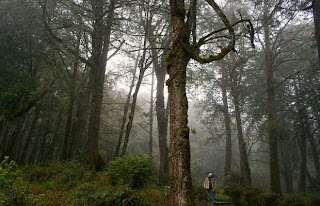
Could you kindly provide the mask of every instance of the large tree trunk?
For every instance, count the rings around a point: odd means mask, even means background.
[[[314,18],[315,32],[315,36],[317,44],[318,53],[319,63],[320,65],[320,0],[314,0],[313,5],[313,14]]]
[[[184,53],[182,49],[178,49],[182,42],[179,42],[179,38],[174,41],[173,49],[170,53],[167,59],[168,66],[167,68],[170,78],[168,81],[170,109],[170,170],[173,180],[173,198],[170,205],[177,206],[193,205],[191,193],[192,186],[190,170],[190,151],[189,138],[188,117],[187,113],[188,109],[188,103],[186,95],[186,67],[189,60],[188,55]]]
[[[271,48],[270,44],[269,17],[268,4],[266,0],[264,0],[264,26],[265,48],[264,50],[265,54],[265,77],[267,86],[266,91],[266,112],[268,125],[267,128],[267,133],[269,141],[270,169],[270,182],[271,192],[274,193],[281,194],[280,175],[278,154],[277,125],[277,115],[274,103],[275,96],[274,92],[273,77],[273,61]]]
[[[170,121],[170,158],[169,162],[170,168],[170,172],[172,176],[172,184],[173,196],[170,202],[170,206],[179,206],[194,205],[192,194],[192,184],[190,168],[190,146],[189,139],[188,116],[188,103],[186,95],[186,68],[190,58],[183,46],[189,44],[190,32],[186,29],[184,20],[185,16],[184,9],[184,4],[183,0],[176,1],[170,0],[171,12],[171,21],[173,29],[172,48],[167,57],[167,71],[169,75],[169,79],[167,82],[169,93]]]
[[[232,155],[232,151],[231,132],[231,123],[229,111],[228,107],[227,88],[227,82],[226,68],[223,68],[222,66],[221,71],[222,75],[221,82],[221,88],[223,100],[223,110],[225,126],[226,138],[226,144],[225,161],[224,174],[225,176],[229,174],[231,170]]]
[[[238,139],[239,143],[240,161],[240,166],[241,172],[243,176],[245,185],[251,185],[251,181],[250,170],[246,149],[246,146],[244,140],[242,126],[241,113],[240,109],[240,105],[239,92],[237,87],[239,86],[237,82],[238,82],[238,73],[235,68],[232,73],[231,93],[232,93],[235,110],[235,114],[236,120]]]
[[[189,9],[186,16],[185,4],[184,0],[170,0],[171,21],[172,31],[172,42],[171,49],[167,57],[167,71],[169,75],[167,82],[169,93],[170,121],[170,170],[172,177],[172,188],[173,196],[170,202],[170,206],[179,206],[194,205],[194,201],[192,195],[192,184],[190,168],[190,147],[188,121],[188,103],[186,93],[186,68],[191,57],[197,61],[204,63],[208,63],[213,61],[220,60],[234,48],[235,40],[234,30],[226,17],[214,0],[205,0],[217,13],[227,28],[230,34],[230,43],[225,47],[216,55],[211,55],[207,58],[203,58],[198,55],[199,46],[205,42],[206,37],[201,38],[197,45],[190,46],[190,38],[191,30],[193,33],[193,42],[196,43],[195,33],[196,31],[196,0],[190,0]]]
[[[105,12],[103,8],[105,3],[103,0],[96,0],[91,2],[94,18],[93,26],[92,41],[92,67],[90,71],[90,78],[92,78],[91,91],[92,99],[91,99],[89,124],[88,133],[88,144],[86,158],[86,162],[89,164],[94,165],[96,169],[101,169],[104,163],[104,162],[99,153],[99,136],[101,115],[101,111],[103,95],[103,89],[105,77],[105,73],[111,34],[111,28],[113,23],[115,6],[117,0],[110,0],[107,14],[108,14],[106,25],[104,22],[104,18]]]

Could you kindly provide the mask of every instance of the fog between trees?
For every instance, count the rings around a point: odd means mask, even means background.
[[[21,166],[76,159],[100,171],[117,157],[143,153],[153,156],[157,165],[159,183],[172,185],[172,196],[171,205],[193,205],[192,185],[201,184],[208,171],[212,171],[217,175],[219,185],[229,178],[234,178],[242,184],[260,187],[265,191],[279,194],[296,192],[305,193],[319,191],[320,177],[319,148],[320,142],[319,122],[320,118],[319,43],[319,1],[261,0],[214,1],[210,0],[131,1],[113,0],[39,0],[1,0],[0,6],[0,158],[7,156]]]

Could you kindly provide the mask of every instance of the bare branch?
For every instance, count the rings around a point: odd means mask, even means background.
[[[120,42],[120,44],[116,49],[107,59],[107,62],[109,60],[119,52],[122,46],[125,42],[125,40],[124,40]]]
[[[209,57],[205,58],[200,57],[198,53],[199,53],[198,49],[200,44],[194,45],[196,47],[191,49],[197,49],[197,52],[189,52],[190,56],[194,59],[200,63],[209,63],[213,61],[220,60],[225,56],[231,51],[234,50],[235,40],[235,33],[233,28],[229,21],[223,12],[215,2],[214,0],[206,0],[209,5],[213,8],[220,18],[225,25],[227,30],[229,31],[230,39],[230,40],[229,44],[225,47],[221,49],[220,53],[219,53],[216,55],[210,55]],[[187,48],[187,51],[190,51],[190,48]]]

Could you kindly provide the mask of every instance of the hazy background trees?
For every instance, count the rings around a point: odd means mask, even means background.
[[[317,7],[318,1],[293,1],[275,0],[253,1],[216,1],[230,23],[222,22],[213,9],[215,1],[180,1],[177,17],[169,3],[156,0],[145,1],[99,0],[93,1],[57,0],[53,1],[3,0],[0,4],[0,156],[9,156],[20,165],[41,164],[73,158],[86,162],[99,169],[118,156],[148,152],[157,161],[160,184],[169,183],[169,142],[180,145],[174,138],[176,132],[182,132],[185,158],[191,157],[190,161],[191,175],[194,184],[200,184],[207,172],[212,171],[216,174],[220,183],[237,176],[242,184],[258,186],[265,190],[277,193],[308,192],[319,190],[320,176],[319,145],[320,97],[318,46],[316,42],[318,34],[314,28],[319,26]],[[171,76],[168,85],[177,77],[174,69],[178,64],[177,55],[180,51],[183,62],[182,83],[177,85],[188,88],[177,95],[171,87],[169,99],[166,84],[168,71]],[[182,112],[177,106],[183,99],[185,107],[183,111],[184,127],[174,128],[177,124],[168,125],[170,106],[172,111]],[[176,17],[187,30],[172,29]],[[174,156],[180,152],[171,148],[171,165],[178,165]],[[228,53],[224,49],[221,56],[213,56],[226,46]],[[180,15],[179,8],[185,11],[183,19]],[[182,121],[171,115],[171,120]],[[180,171],[176,170],[178,176],[182,178]],[[310,4],[314,10],[307,10]],[[223,60],[208,63],[219,58]]]

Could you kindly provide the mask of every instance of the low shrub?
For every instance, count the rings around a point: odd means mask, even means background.
[[[234,183],[239,185],[244,183],[244,179],[242,175],[240,170],[234,170],[230,171],[224,178],[224,181],[223,181],[225,185],[229,184],[233,184]]]
[[[120,158],[120,157],[109,163],[107,167],[107,173],[109,177],[109,181],[114,185],[122,184],[123,185],[127,185],[133,189],[138,189],[143,187],[149,182],[153,179],[155,180],[155,168],[152,157],[145,155],[137,155],[133,156],[127,156]]]
[[[227,195],[227,196],[231,197],[231,201],[235,204],[237,205],[241,205],[241,199],[243,195],[244,189],[244,187],[237,183],[230,183],[223,186],[223,194]]]
[[[281,195],[272,193],[270,194],[263,194],[262,197],[262,201],[263,201],[262,205],[275,206],[281,205],[281,197],[282,199]]]
[[[198,186],[194,186],[193,189],[194,197],[196,201],[210,200],[209,199],[209,197],[207,192],[205,188],[201,185],[196,185]]]
[[[251,186],[249,187],[244,187],[244,191],[243,191],[241,199],[242,205],[254,206],[258,206],[262,205],[262,196],[261,198],[262,191],[259,189],[255,187],[251,187]]]
[[[22,171],[18,170],[17,166],[14,161],[9,161],[9,157],[5,157],[4,160],[1,161],[0,166],[0,205],[4,206],[19,205],[33,205],[37,199],[41,199],[39,198],[35,198],[31,195],[28,194],[28,192],[29,184],[25,181],[23,180],[22,175]]]
[[[137,191],[135,191],[135,194],[144,200],[146,204],[150,205],[165,206],[169,205],[170,193],[170,188],[168,187],[149,186],[147,186],[142,189]]]
[[[115,192],[111,197],[107,198],[107,201],[100,204],[96,204],[98,205],[105,206],[103,205],[122,206],[149,206],[142,198],[138,196],[131,193],[130,194],[130,190],[123,189],[119,189],[115,191]]]
[[[228,199],[225,201],[230,201],[234,204],[240,206],[263,206],[263,202],[262,191],[259,189],[255,187],[249,186],[243,186],[238,183],[230,182],[222,187],[221,190],[222,195],[224,195]]]

